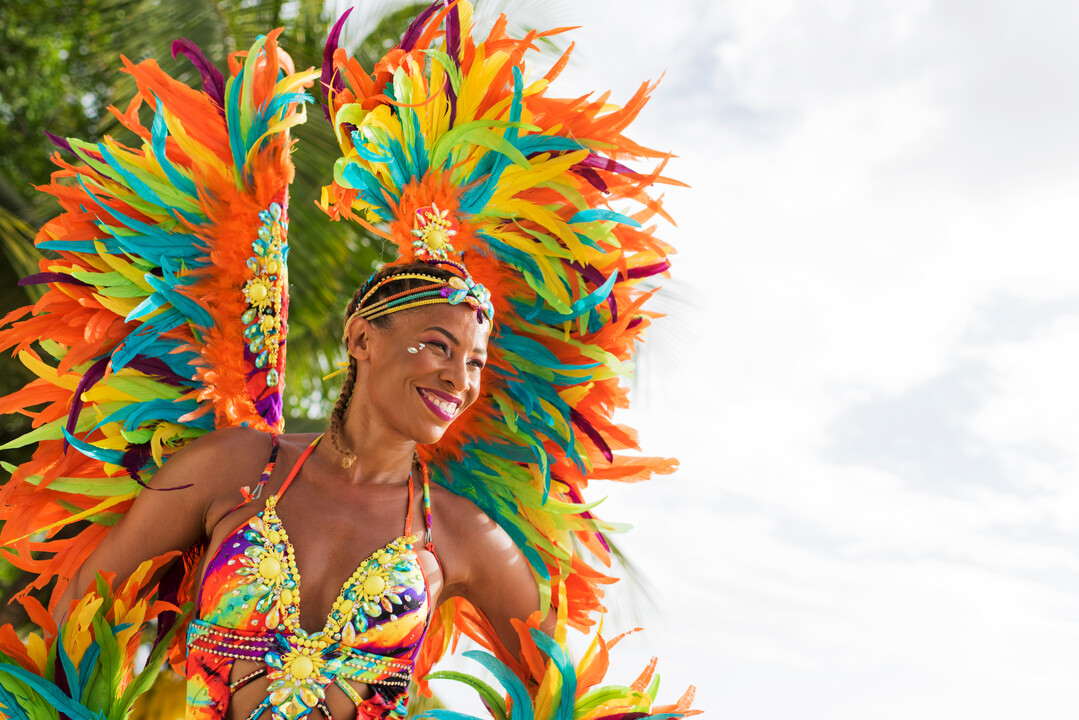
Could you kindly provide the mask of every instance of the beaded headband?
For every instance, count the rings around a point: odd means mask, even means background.
[[[457,233],[455,221],[448,212],[432,205],[415,210],[412,247],[414,260],[436,267],[445,267],[455,274],[446,278],[420,272],[408,272],[388,275],[375,282],[373,275],[361,289],[361,298],[354,313],[346,320],[344,334],[346,338],[351,321],[357,317],[372,320],[400,311],[422,306],[442,303],[456,305],[464,302],[476,311],[478,320],[486,317],[489,322],[493,319],[494,309],[489,293],[483,285],[474,281],[464,265],[451,259],[456,253],[449,240]],[[404,290],[388,297],[369,303],[379,289],[391,282],[408,279],[429,281],[425,284]]]

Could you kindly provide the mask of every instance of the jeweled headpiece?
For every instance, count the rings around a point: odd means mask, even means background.
[[[426,273],[401,272],[384,276],[377,280],[374,274],[361,289],[361,296],[354,313],[346,322],[346,332],[353,317],[360,317],[372,320],[400,311],[422,306],[443,303],[455,305],[466,303],[477,312],[477,320],[493,321],[494,307],[490,300],[490,294],[483,285],[475,282],[462,262],[450,258],[462,258],[449,241],[456,233],[456,220],[433,204],[414,211],[412,253],[413,260],[445,269],[452,273],[448,278]],[[405,280],[427,281],[379,299],[374,299],[381,288],[392,283]]]

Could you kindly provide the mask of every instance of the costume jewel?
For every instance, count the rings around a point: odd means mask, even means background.
[[[494,307],[490,299],[490,294],[483,285],[475,282],[464,265],[450,258],[462,255],[455,251],[450,241],[456,233],[456,221],[433,204],[416,210],[414,214],[410,255],[412,260],[448,270],[453,274],[448,278],[422,273],[399,273],[376,280],[372,279],[362,288],[356,310],[346,322],[344,335],[347,336],[348,327],[354,317],[362,317],[369,320],[420,306],[445,303],[455,305],[466,303],[477,312],[477,319],[485,318],[490,322],[494,316]],[[425,280],[426,284],[406,289],[377,301],[370,300],[382,287],[403,280]]]

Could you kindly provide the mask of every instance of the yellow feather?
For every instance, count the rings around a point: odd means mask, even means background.
[[[42,379],[57,387],[74,392],[81,377],[76,374],[68,373],[61,377],[57,375],[57,370],[41,361],[35,354],[25,350],[18,353],[19,359],[29,370]]]
[[[569,438],[569,428],[562,418],[562,413],[542,397],[537,399],[542,409],[551,416],[551,419],[555,421],[553,428],[563,439]]]
[[[98,268],[104,271],[108,268],[119,273],[149,295],[154,289],[145,281],[145,272],[135,266],[123,256],[107,253],[103,244],[95,241],[95,248],[104,262],[105,268]]]
[[[16,543],[38,532],[46,532],[53,529],[61,527],[83,520],[110,508],[134,497],[136,493],[128,494],[109,498],[96,505],[91,508],[45,526],[41,527],[34,531],[11,541],[11,543]]]
[[[26,647],[27,653],[37,669],[39,674],[44,674],[48,655],[48,647],[41,636],[35,633],[31,633],[28,637],[26,643]]]
[[[104,308],[111,311],[121,317],[127,317],[128,314],[137,307],[143,298],[116,298],[104,296],[94,293],[93,296]]]
[[[476,50],[476,56],[471,71],[463,77],[457,104],[457,124],[477,119],[477,111],[480,104],[486,96],[495,77],[500,71],[509,58],[508,54],[503,51],[498,51],[488,58],[484,58],[485,48],[481,44]]]

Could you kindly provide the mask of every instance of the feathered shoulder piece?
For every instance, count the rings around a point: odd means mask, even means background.
[[[507,531],[530,561],[546,604],[566,587],[569,624],[588,628],[601,606],[601,584],[613,581],[580,554],[582,546],[603,563],[610,561],[605,534],[614,527],[596,519],[582,493],[589,479],[634,481],[674,469],[674,461],[620,453],[637,446],[634,430],[614,423],[614,410],[625,406],[633,351],[654,314],[645,309],[651,278],[667,271],[670,248],[643,225],[664,210],[648,188],[671,181],[660,175],[667,155],[640,146],[623,134],[654,88],[646,83],[620,108],[605,97],[558,98],[550,89],[568,60],[568,51],[541,77],[530,77],[526,57],[540,39],[562,30],[509,37],[503,17],[484,40],[474,39],[471,6],[463,2],[435,2],[412,24],[398,45],[368,70],[336,46],[344,16],[331,34],[323,74],[329,114],[343,153],[321,200],[328,215],[355,221],[392,242],[406,261],[434,225],[441,228],[437,245],[451,235],[451,259],[462,264],[493,307],[493,328],[481,399],[455,421],[439,444],[422,449],[437,482],[474,502]]]
[[[167,76],[153,60],[125,65],[139,89],[126,111],[111,110],[142,143],[131,148],[109,137],[97,143],[53,138],[68,157],[53,159],[60,168],[42,190],[56,197],[62,212],[39,231],[35,243],[44,254],[39,273],[22,281],[47,285],[41,300],[4,318],[0,349],[11,348],[36,377],[24,388],[0,400],[0,413],[20,412],[33,418],[33,430],[0,450],[37,443],[32,459],[20,466],[3,465],[13,475],[0,492],[0,544],[7,559],[37,575],[31,588],[59,579],[53,598],[166,457],[184,444],[215,427],[243,424],[267,430],[281,428],[288,299],[286,270],[288,186],[293,176],[288,129],[304,120],[304,87],[312,84],[313,72],[296,73],[289,57],[277,47],[277,30],[230,59],[231,76],[226,80],[191,42],[180,40],[172,48],[192,60],[202,75],[202,92]],[[56,532],[81,520],[78,532]]]

